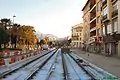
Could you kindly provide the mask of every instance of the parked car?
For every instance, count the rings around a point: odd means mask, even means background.
[[[47,44],[45,44],[42,46],[43,50],[48,50],[48,48],[49,48]]]

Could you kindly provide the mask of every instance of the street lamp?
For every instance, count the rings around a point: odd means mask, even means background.
[[[13,19],[13,26],[14,24],[14,19],[16,16],[14,14]]]
[[[13,25],[10,25],[10,49],[11,47],[11,30],[13,26],[14,28],[14,19],[16,16],[14,14],[13,19]]]

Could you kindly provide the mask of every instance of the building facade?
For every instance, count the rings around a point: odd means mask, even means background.
[[[101,44],[101,38],[102,32],[101,34],[102,28],[102,20],[101,22],[102,14],[102,4],[101,0],[88,0],[86,4],[85,5],[82,10],[83,12],[83,16],[84,26],[83,31],[84,29],[83,33],[85,37],[84,39],[83,37],[84,43],[83,43],[85,47],[85,51],[86,50],[90,52],[100,52],[101,48],[99,47],[101,47],[100,42]]]
[[[119,42],[120,38],[119,40],[120,34],[120,25],[119,27],[120,23],[120,0],[102,0],[102,7],[103,19],[102,17],[103,26],[102,30],[103,34],[104,45],[105,53],[107,53],[109,55],[117,55],[115,54],[119,55],[120,53],[119,48],[120,50],[120,42],[119,44],[120,40]]]
[[[112,55],[116,54],[120,55],[120,34],[119,36],[120,32],[120,26],[117,25],[120,25],[120,0],[88,0],[86,4],[85,5],[82,10],[84,15],[83,16],[84,26],[83,30],[87,30],[84,28],[89,28],[87,32],[89,33],[85,33],[84,31],[84,34],[89,34],[89,38],[85,39],[84,37],[84,41],[88,42],[83,44],[88,44],[87,49],[89,52],[102,53],[106,55]]]
[[[83,23],[79,23],[81,24],[78,24],[74,26],[73,25],[71,32],[72,30],[72,37],[71,35],[72,44],[71,44],[73,48],[81,48],[82,46],[82,35]]]
[[[90,20],[90,11],[89,13],[90,8],[89,5],[90,7],[90,2],[88,0],[87,2],[82,10],[83,12],[83,20],[84,24],[82,25],[84,25],[83,30],[83,44],[82,42],[83,46],[83,50],[88,50],[88,42],[90,35],[89,30],[90,32],[90,22],[89,24]]]

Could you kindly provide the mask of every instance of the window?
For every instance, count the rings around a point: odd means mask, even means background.
[[[116,2],[113,6],[113,11],[117,10],[118,8],[118,2]]]
[[[97,11],[101,11],[101,7],[100,2],[98,2],[97,7]]]
[[[79,31],[82,32],[82,30]]]
[[[105,35],[105,27],[104,25],[102,29],[103,35]]]
[[[107,14],[108,14],[108,7],[105,7],[103,10],[103,16]]]
[[[100,23],[100,16],[98,16],[97,19],[97,23]]]
[[[100,35],[100,29],[101,28],[97,29],[97,35]]]
[[[108,24],[107,27],[107,34],[111,33],[112,32],[111,25],[112,24]]]
[[[79,42],[80,47],[81,46],[81,42]]]
[[[117,32],[118,30],[118,18],[113,21],[114,28],[114,32]]]
[[[81,42],[81,38],[80,36],[80,40]]]
[[[77,35],[78,37],[78,32]]]
[[[76,48],[78,46],[78,42],[76,42]]]
[[[81,32],[79,35],[81,36]]]

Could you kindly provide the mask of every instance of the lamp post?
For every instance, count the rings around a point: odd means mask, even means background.
[[[13,19],[13,26],[14,24],[14,19],[16,16],[14,14]]]
[[[12,45],[11,42],[11,34],[12,30],[11,32],[12,27],[14,27],[14,18],[16,17],[14,14],[13,19],[13,25],[11,26],[10,27],[10,49]]]

